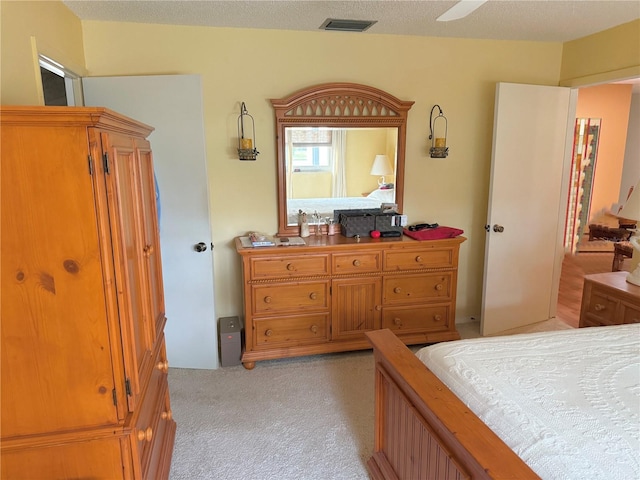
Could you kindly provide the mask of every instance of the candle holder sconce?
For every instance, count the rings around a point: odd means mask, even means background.
[[[241,102],[241,112],[238,118],[238,152],[239,160],[256,160],[257,156],[259,153],[256,148],[255,135],[255,125],[253,117],[248,112],[245,103]],[[247,130],[245,128],[245,121],[246,123]]]
[[[430,156],[432,158],[446,158],[448,154],[448,147],[446,146],[447,128],[447,120],[443,113],[443,112],[439,105],[434,105],[431,111],[430,120],[430,133],[429,138],[431,141],[431,146],[429,150]],[[433,118],[433,114],[436,107],[439,112],[435,119]]]

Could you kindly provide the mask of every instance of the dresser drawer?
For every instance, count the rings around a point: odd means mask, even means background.
[[[284,278],[300,276],[319,275],[329,275],[329,255],[323,254],[319,255],[288,255],[280,256],[251,258],[250,262],[251,274],[252,280],[274,278]]]
[[[397,333],[430,332],[435,331],[448,330],[450,319],[450,305],[438,305],[436,306],[424,306],[384,308],[383,313],[382,328],[389,328]]]
[[[622,302],[621,307],[623,310],[622,315],[622,319],[624,324],[640,323],[640,307]]]
[[[301,309],[313,310],[328,309],[328,293],[329,283],[326,281],[322,282],[304,282],[280,284],[276,284],[256,285],[252,286],[252,308],[253,314],[259,315],[260,314],[295,312]]]
[[[608,295],[606,291],[596,288],[592,288],[591,293],[584,308],[585,308],[585,320],[589,320],[589,324],[611,325],[616,324],[616,311],[619,304],[619,300]]]
[[[294,345],[323,342],[328,341],[328,331],[329,313],[324,314],[304,315],[299,315],[286,317],[254,319],[254,343],[257,348],[264,347],[272,347],[276,345],[290,346]]]
[[[451,299],[452,273],[439,273],[437,274],[407,275],[386,277],[383,284],[383,305],[402,304],[408,304],[435,301],[446,301]]]
[[[383,269],[386,271],[394,271],[443,267],[454,267],[454,257],[452,248],[445,249],[433,249],[402,251],[385,251],[384,256]]]
[[[372,252],[365,252],[338,254],[332,254],[332,270],[333,274],[341,274],[364,273],[377,272],[381,270],[381,252]]]

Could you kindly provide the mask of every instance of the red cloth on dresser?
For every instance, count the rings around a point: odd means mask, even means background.
[[[464,233],[463,230],[451,227],[440,226],[435,228],[429,229],[425,229],[417,231],[411,231],[405,228],[403,231],[403,233],[411,238],[418,240],[432,240],[456,237]]]

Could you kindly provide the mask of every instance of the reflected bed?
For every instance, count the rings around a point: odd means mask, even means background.
[[[298,225],[298,213],[300,209],[307,214],[309,222],[313,221],[311,216],[316,210],[321,218],[334,217],[334,210],[361,209],[380,208],[382,203],[393,203],[395,196],[395,189],[378,189],[363,197],[314,198],[308,199],[288,199],[287,204],[288,225]]]

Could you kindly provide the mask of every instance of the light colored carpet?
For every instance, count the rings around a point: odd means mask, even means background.
[[[356,352],[260,362],[250,372],[241,366],[209,370],[170,369],[169,378],[172,408],[178,426],[170,479],[204,479],[229,480],[252,479],[369,479],[365,465],[373,450],[374,365],[371,351]]]
[[[306,480],[364,480],[369,478],[365,464],[373,452],[374,390],[374,364],[372,351],[363,351],[257,362],[255,369],[248,371],[241,366],[221,368],[217,370],[169,369],[169,383],[173,415],[177,423],[177,432],[170,476],[170,480]],[[510,331],[516,333],[571,328],[559,320],[553,319],[536,325]],[[462,338],[479,337],[479,322],[457,325]],[[410,346],[413,352],[422,346]]]

